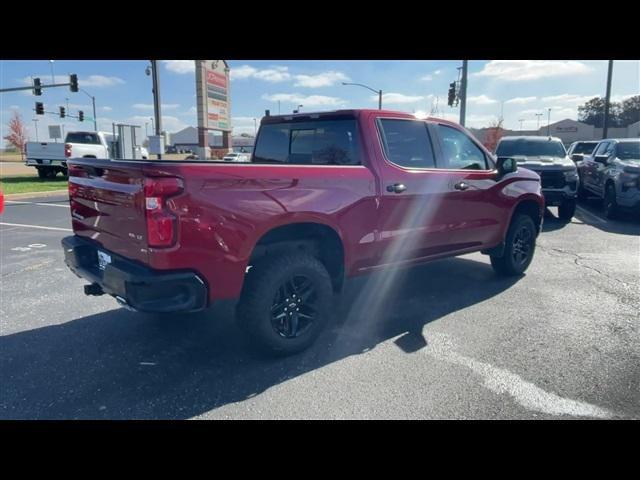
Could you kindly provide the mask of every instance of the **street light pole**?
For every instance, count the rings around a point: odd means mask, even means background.
[[[159,73],[157,64],[157,60],[151,60],[153,84],[154,107],[155,125],[155,135],[160,137],[162,128],[161,119],[161,107],[160,90],[159,92],[160,84]],[[156,158],[161,159],[162,157],[160,153],[158,153]]]
[[[351,85],[360,86],[378,94],[378,107],[380,111],[382,108],[382,95],[383,93],[381,89],[380,90],[376,90],[368,86],[362,84],[356,83],[350,83],[342,82],[342,85]]]
[[[33,121],[35,125],[36,143],[38,140],[38,121],[40,121],[36,118],[34,118]]]
[[[81,88],[80,89],[80,90],[92,99],[93,117],[94,129],[96,132],[98,131],[97,124],[96,108],[95,101],[95,97],[91,95],[85,90]]]
[[[547,136],[550,136],[550,118],[551,108],[548,108],[548,117],[547,132]]]
[[[605,108],[604,116],[603,133],[603,139],[606,139],[608,135],[609,115],[610,107],[610,102],[611,88],[613,65],[613,60],[609,60],[608,64],[607,85],[606,89]]]
[[[523,129],[522,127],[524,119],[519,119],[520,125],[520,131],[524,130]]]
[[[51,68],[52,85],[53,84],[55,84],[54,67],[53,68],[54,60],[49,60]]]
[[[540,113],[535,114],[535,115],[537,118],[537,135],[541,134],[540,133],[539,131],[540,129],[540,117],[544,114]]]
[[[461,85],[460,94],[460,125],[464,127],[466,119],[466,107],[467,85],[468,60],[463,60],[462,71]]]

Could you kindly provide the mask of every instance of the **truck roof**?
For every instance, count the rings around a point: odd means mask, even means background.
[[[500,141],[507,140],[518,140],[537,141],[542,142],[553,141],[557,141],[562,143],[562,141],[559,137],[545,136],[505,136],[500,139]]]
[[[415,115],[405,112],[390,110],[368,109],[343,109],[339,110],[296,113],[276,115],[264,116],[261,121],[262,124],[278,123],[292,121],[299,121],[307,119],[332,118],[355,118],[363,114],[374,113],[382,116],[387,115],[392,115],[396,117],[412,119],[417,119]],[[423,120],[436,121],[455,126],[459,126],[459,124],[448,120],[435,117],[428,117]]]

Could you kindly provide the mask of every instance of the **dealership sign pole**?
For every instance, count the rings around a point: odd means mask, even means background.
[[[208,140],[208,130],[223,131],[223,149],[227,151],[231,149],[231,131],[229,79],[229,67],[225,60],[196,60],[196,90],[197,106],[199,158],[205,159],[211,156]]]

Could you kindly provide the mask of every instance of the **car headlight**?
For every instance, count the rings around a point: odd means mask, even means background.
[[[637,187],[640,182],[640,175],[635,173],[621,172],[619,178],[621,185],[625,188],[630,188]]]

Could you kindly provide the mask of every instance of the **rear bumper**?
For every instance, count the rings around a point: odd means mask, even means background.
[[[76,236],[69,236],[62,240],[65,256],[65,263],[76,275],[92,283],[92,294],[106,293],[113,296],[125,307],[142,312],[190,312],[202,310],[207,306],[208,290],[205,283],[196,272],[180,270],[172,271],[161,271],[152,269],[102,248],[95,242]],[[111,263],[107,264],[103,270],[98,267],[98,249],[111,257]]]
[[[66,160],[48,159],[43,159],[27,158],[25,162],[25,166],[46,167],[56,167],[67,168],[67,164]]]

